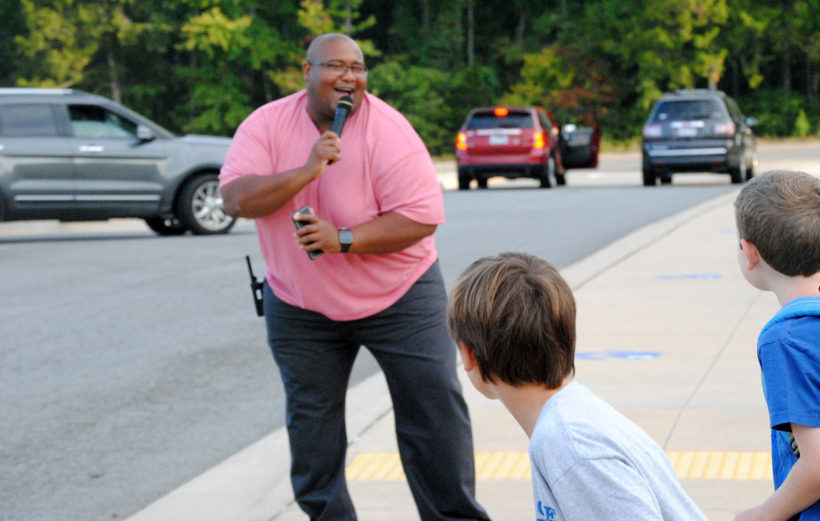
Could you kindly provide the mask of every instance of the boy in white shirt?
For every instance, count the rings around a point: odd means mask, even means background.
[[[525,253],[503,253],[497,256],[478,259],[464,271],[452,290],[448,306],[448,327],[462,354],[465,368],[473,385],[488,398],[500,400],[528,435],[536,518],[545,521],[645,520],[668,521],[706,521],[704,515],[683,490],[673,468],[660,447],[641,429],[574,379],[575,323],[576,308],[571,290],[557,270],[547,261]]]

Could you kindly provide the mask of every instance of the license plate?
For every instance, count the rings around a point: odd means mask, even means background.
[[[509,141],[508,136],[504,135],[489,135],[489,141],[490,145],[507,145]]]
[[[697,135],[697,129],[695,128],[679,128],[676,134],[680,137],[693,137]]]

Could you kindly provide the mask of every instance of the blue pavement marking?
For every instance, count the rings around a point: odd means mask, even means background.
[[[651,351],[631,351],[612,350],[608,351],[577,352],[575,358],[581,360],[603,360],[608,358],[612,358],[630,360],[645,360],[657,358],[663,354],[661,352]]]
[[[680,274],[678,275],[660,275],[655,277],[656,279],[663,280],[711,280],[718,279],[723,276],[719,274]]]

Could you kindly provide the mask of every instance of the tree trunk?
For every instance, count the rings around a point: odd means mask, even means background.
[[[467,67],[472,69],[474,61],[474,41],[475,37],[474,18],[474,0],[466,0],[467,10]]]
[[[791,90],[792,83],[791,72],[791,50],[789,42],[785,42],[785,46],[782,53],[781,66],[782,64],[781,71],[782,88],[787,91]]]
[[[430,28],[430,5],[429,0],[421,0],[422,18],[422,28],[423,34],[427,35]]]
[[[519,15],[519,22],[516,31],[516,43],[520,49],[523,47],[523,42],[525,29],[526,15],[524,11],[522,10]]]
[[[111,93],[111,98],[118,103],[122,103],[121,87],[118,79],[117,68],[117,64],[114,55],[113,48],[112,35],[108,34],[106,37],[106,58],[109,74],[109,78]]]
[[[346,35],[350,36],[352,31],[351,8],[351,0],[345,0],[345,11],[344,30]]]
[[[737,60],[729,60],[730,68],[730,76],[731,94],[733,97],[737,97],[739,93],[739,83],[740,71],[742,70],[741,65]]]

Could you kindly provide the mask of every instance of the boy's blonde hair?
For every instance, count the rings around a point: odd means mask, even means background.
[[[735,201],[736,223],[739,237],[754,244],[761,256],[773,269],[787,276],[810,276],[820,271],[820,179],[803,172],[778,170],[768,172],[749,181],[741,190]]]
[[[454,339],[463,343],[475,356],[481,377],[486,381],[493,381],[497,378],[510,385],[542,384],[551,389],[559,388],[565,377],[574,375],[575,330],[576,306],[571,290],[556,268],[547,261],[526,253],[507,252],[496,256],[480,258],[464,271],[452,290],[447,311],[449,332]]]

